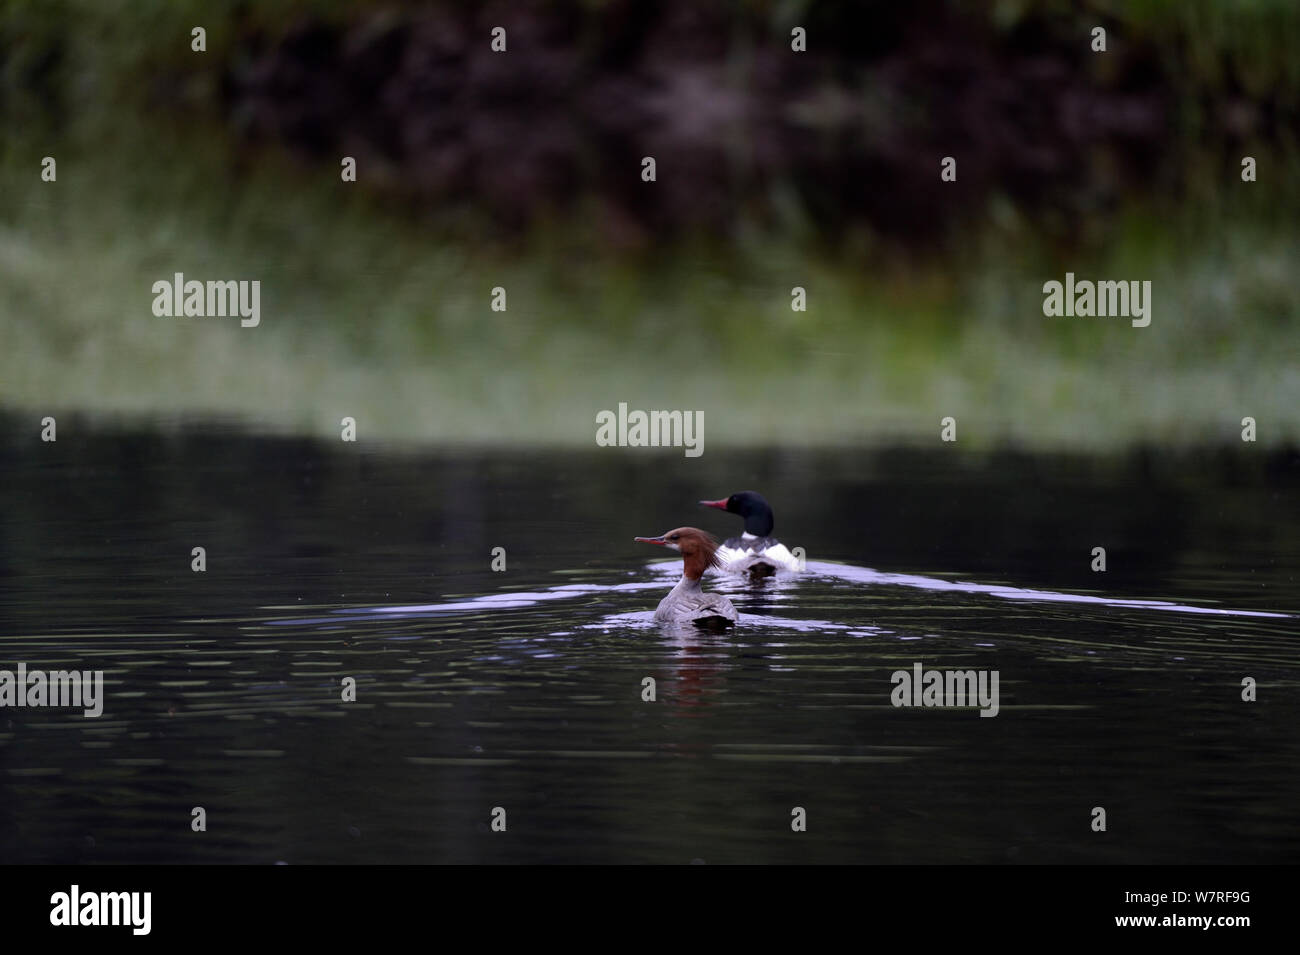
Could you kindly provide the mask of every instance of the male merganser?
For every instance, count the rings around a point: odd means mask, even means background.
[[[724,596],[703,591],[700,582],[706,568],[718,565],[717,555],[718,543],[712,536],[701,530],[691,527],[682,527],[670,531],[659,537],[634,537],[635,541],[668,547],[681,553],[683,557],[684,572],[681,580],[659,604],[653,617],[656,621],[716,628],[727,627],[737,622],[738,614],[733,604]]]
[[[771,536],[774,526],[774,517],[772,509],[764,497],[753,491],[742,491],[716,501],[699,501],[701,505],[716,508],[744,517],[744,532],[740,537],[728,539],[718,550],[717,557],[722,569],[727,573],[761,577],[771,576],[778,571],[794,572],[801,569],[798,561],[787,547]]]

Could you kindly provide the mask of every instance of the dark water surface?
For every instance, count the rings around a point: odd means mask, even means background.
[[[60,422],[57,444],[40,444],[27,424],[8,426],[0,454],[5,520],[0,543],[0,668],[103,669],[107,699],[99,720],[61,709],[0,709],[0,857],[9,862],[434,862],[438,861],[1235,862],[1300,860],[1299,548],[1298,457],[1251,449],[1095,458],[928,451],[710,452],[695,461],[666,451],[419,452],[252,437],[206,427],[159,433],[89,431]],[[775,503],[778,537],[809,555],[804,577],[729,588],[743,625],[725,637],[663,630],[648,620],[673,573],[649,564],[664,555],[631,541],[684,523],[731,535],[739,521],[692,503],[753,487]],[[892,708],[890,674],[918,662],[935,669],[997,669],[1001,711]],[[1258,703],[1241,702],[1242,677],[1258,680]],[[508,831],[489,831],[492,807],[506,808]],[[1089,570],[1094,546],[1107,548],[1107,573]],[[190,571],[192,547],[207,548],[207,572]],[[807,809],[808,831],[790,831],[793,806]],[[342,678],[356,678],[357,702],[340,702]],[[1108,832],[1090,831],[1094,806],[1106,808]],[[207,810],[207,832],[190,831],[194,806]],[[657,680],[658,702],[641,701],[643,678]],[[507,571],[490,570],[492,548],[506,548]]]

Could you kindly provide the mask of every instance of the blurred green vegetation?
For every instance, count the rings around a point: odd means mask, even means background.
[[[251,27],[272,32],[309,13],[346,20],[359,4],[288,1],[270,4],[13,2],[0,25],[0,115],[5,133],[0,163],[0,405],[38,415],[70,410],[165,419],[184,414],[232,416],[260,429],[335,434],[342,415],[357,417],[363,439],[590,444],[597,410],[616,407],[704,409],[706,444],[932,442],[944,415],[956,416],[962,444],[1091,447],[1237,441],[1243,415],[1256,417],[1262,444],[1300,441],[1298,151],[1286,134],[1244,144],[1204,135],[1206,89],[1254,90],[1291,109],[1300,89],[1300,63],[1291,54],[1300,8],[1283,2],[1101,4],[1113,37],[1160,36],[1179,64],[1187,129],[1169,132],[1178,182],[1136,192],[1078,222],[1028,213],[1000,191],[983,198],[975,222],[926,252],[897,248],[866,226],[828,237],[741,220],[727,237],[689,234],[632,253],[604,240],[594,205],[539,220],[509,237],[475,228],[472,210],[420,215],[339,180],[337,163],[313,163],[271,145],[249,147],[219,110],[221,77],[195,65],[187,42],[191,22],[207,26],[209,64],[241,55],[234,38]],[[164,319],[151,315],[152,283],[178,270],[193,278],[261,279],[262,326],[243,330],[234,319]],[[1044,319],[1041,284],[1072,270],[1079,278],[1151,279],[1154,308],[1151,327],[1136,330],[1124,319]],[[1067,4],[995,3],[990,21],[1003,30]],[[796,23],[802,5],[752,3],[754,17]],[[1240,155],[1259,159],[1259,182],[1240,182]],[[40,183],[40,158],[58,158],[58,184]],[[808,313],[790,311],[790,288],[808,289]],[[490,311],[490,290],[507,289],[508,312]]]

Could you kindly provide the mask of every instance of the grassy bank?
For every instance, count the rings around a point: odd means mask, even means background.
[[[330,433],[345,413],[358,417],[368,435],[411,440],[592,442],[595,411],[616,406],[705,409],[709,442],[856,442],[933,437],[944,414],[958,417],[964,442],[1102,446],[1142,441],[1181,443],[1234,438],[1244,415],[1255,416],[1266,444],[1300,440],[1300,372],[1295,335],[1300,299],[1290,268],[1300,257],[1300,240],[1286,217],[1263,208],[1253,217],[1232,206],[1134,207],[1109,225],[1106,240],[1091,248],[1051,249],[1011,217],[929,263],[849,248],[831,251],[758,236],[722,247],[706,242],[635,260],[606,252],[578,220],[537,228],[522,245],[469,247],[439,239],[436,229],[353,202],[349,187],[283,159],[232,172],[214,135],[188,140],[160,136],[145,149],[107,154],[87,142],[59,150],[58,184],[36,182],[38,145],[6,152],[4,179],[26,185],[0,199],[0,312],[7,346],[0,354],[0,403],[39,414],[66,408],[127,415],[225,414],[271,429]],[[152,283],[178,270],[200,278],[258,278],[263,282],[261,326],[242,330],[234,320],[157,318],[151,313]],[[1118,319],[1046,319],[1040,285],[1068,270],[1082,277],[1149,278],[1153,283],[1153,323],[1139,330]],[[808,288],[809,311],[791,312],[790,287]],[[490,289],[507,289],[508,311],[490,310]]]
[[[1067,208],[1027,211],[1000,189],[978,197],[969,224],[926,251],[898,249],[867,223],[828,233],[796,213],[782,229],[742,219],[725,235],[687,233],[631,251],[609,240],[599,200],[588,198],[506,235],[476,228],[472,207],[398,207],[338,178],[337,164],[312,162],[273,144],[251,148],[217,109],[214,75],[196,72],[158,115],[147,109],[158,31],[185,19],[184,5],[140,3],[115,20],[73,3],[83,18],[53,63],[36,54],[54,42],[56,6],[16,3],[7,10],[3,151],[0,155],[0,407],[36,415],[73,411],[161,419],[191,414],[232,417],[271,431],[332,434],[345,414],[358,418],[363,436],[414,441],[592,444],[596,411],[617,407],[703,409],[707,444],[823,444],[937,440],[940,417],[956,417],[962,443],[1050,448],[1237,442],[1242,416],[1256,417],[1262,444],[1300,443],[1300,293],[1292,276],[1299,257],[1300,167],[1292,142],[1170,141],[1177,174],[1097,204],[1076,219]],[[155,318],[150,286],[177,271],[197,279],[260,279],[263,323],[245,330],[232,320]],[[1152,325],[1138,330],[1121,319],[1046,319],[1041,285],[1068,272],[1091,279],[1148,279],[1153,285]],[[1266,34],[1233,23],[1219,28],[1221,82],[1232,83],[1240,51],[1269,50]],[[1189,28],[1179,5],[1135,5],[1132,29]],[[1245,151],[1259,158],[1260,181],[1241,183],[1237,163]],[[303,6],[284,3],[251,15],[288,22]],[[229,55],[230,24],[210,31],[212,55]],[[58,183],[40,182],[40,158],[58,158]],[[808,289],[808,312],[790,311],[791,287]],[[490,291],[507,289],[508,311],[491,311]],[[1260,23],[1278,25],[1287,15],[1264,3]]]

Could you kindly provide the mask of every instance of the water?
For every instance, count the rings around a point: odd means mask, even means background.
[[[100,720],[52,709],[0,710],[0,857],[13,862],[1055,862],[1293,862],[1300,858],[1300,789],[1297,456],[1249,451],[1091,458],[925,451],[743,453],[714,450],[695,461],[655,451],[428,452],[259,438],[206,425],[151,432],[107,432],[61,421],[58,444],[42,445],[17,421],[0,451],[6,519],[0,543],[0,667],[104,669],[108,701]],[[743,625],[725,636],[662,629],[648,618],[673,578],[662,552],[631,541],[687,522],[729,535],[739,520],[692,503],[753,487],[775,503],[779,538],[808,552],[809,573],[759,586],[727,585]],[[890,674],[915,664],[1000,671],[1000,714],[990,720],[973,709],[894,709]],[[1240,701],[1244,676],[1258,680],[1259,702]],[[1107,547],[1107,573],[1090,571],[1093,547]],[[492,807],[506,808],[508,831],[489,831]],[[1090,831],[1092,807],[1106,808],[1108,832]],[[206,547],[207,572],[190,571],[192,547]],[[357,702],[340,702],[343,677],[357,680]],[[808,831],[790,831],[794,806],[807,809]],[[657,680],[657,703],[641,701],[643,678]],[[507,571],[490,570],[492,548],[505,547]],[[191,831],[192,808],[206,809],[207,832]]]

